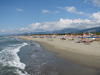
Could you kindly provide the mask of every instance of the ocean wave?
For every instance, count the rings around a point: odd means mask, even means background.
[[[25,68],[26,65],[24,63],[20,62],[20,58],[19,57],[17,54],[20,50],[20,48],[26,45],[29,45],[26,43],[21,43],[23,44],[18,44],[12,45],[1,51],[0,52],[0,63],[2,66],[15,67],[22,69],[26,69]],[[20,73],[19,75],[23,75],[21,73],[22,72],[17,70],[16,72]],[[28,74],[23,74],[26,75]]]
[[[16,73],[20,75],[30,75],[26,72],[22,73],[23,72],[17,69],[15,72]]]
[[[0,37],[0,42],[12,42],[10,41],[14,42],[12,41],[17,41],[17,39],[13,37]]]

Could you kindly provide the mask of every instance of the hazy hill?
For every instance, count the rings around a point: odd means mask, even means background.
[[[28,32],[22,34],[25,34],[23,35],[28,34],[56,34],[69,33],[80,33],[87,32],[85,33],[91,32],[95,32],[93,33],[98,32],[100,32],[100,27],[93,27],[95,28],[91,28],[79,30],[75,28],[65,28],[61,30],[51,31],[39,32],[32,32],[26,33]]]
[[[95,28],[90,28],[77,31],[80,33],[85,32],[95,32],[93,33],[98,32],[100,32],[100,27],[93,27]]]

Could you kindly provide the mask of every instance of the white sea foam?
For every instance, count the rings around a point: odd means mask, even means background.
[[[0,42],[6,42],[4,41],[14,40],[16,38],[4,37],[0,37]]]
[[[29,75],[27,72],[23,73],[19,70],[17,69],[15,73],[19,74],[20,75]]]
[[[34,43],[36,47],[40,47],[40,45],[34,42]]]
[[[25,46],[26,45],[28,44],[26,43],[22,43],[24,44],[19,44],[8,47],[5,49],[1,51],[0,52],[0,64],[2,64],[2,66],[16,67],[20,68],[21,69],[25,69],[25,65],[26,66],[24,63],[20,62],[20,59],[18,55],[17,56],[17,52],[19,52],[21,47]],[[22,75],[21,73],[20,75]],[[25,75],[27,75],[26,73]]]

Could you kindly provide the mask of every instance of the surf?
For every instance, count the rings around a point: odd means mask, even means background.
[[[19,52],[22,47],[28,45],[27,43],[23,43],[21,44],[17,44],[11,45],[5,48],[4,50],[0,51],[0,66],[1,64],[2,68],[7,67],[11,68],[14,67],[15,69],[15,71],[14,72],[19,74],[20,75],[28,75],[28,73],[24,71],[24,74],[23,71],[25,69],[26,65],[24,63],[20,62],[20,58],[17,53]],[[2,70],[1,69],[1,71],[2,71]],[[1,73],[1,72],[0,71],[0,73]]]

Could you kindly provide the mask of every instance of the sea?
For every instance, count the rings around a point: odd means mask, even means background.
[[[28,41],[20,39],[15,37],[7,36],[0,36],[0,75],[100,75],[100,71],[99,70],[83,67],[72,63],[68,61],[63,59],[57,58],[55,56],[54,57],[55,53],[53,53],[43,50],[43,48],[38,44],[33,41]]]

